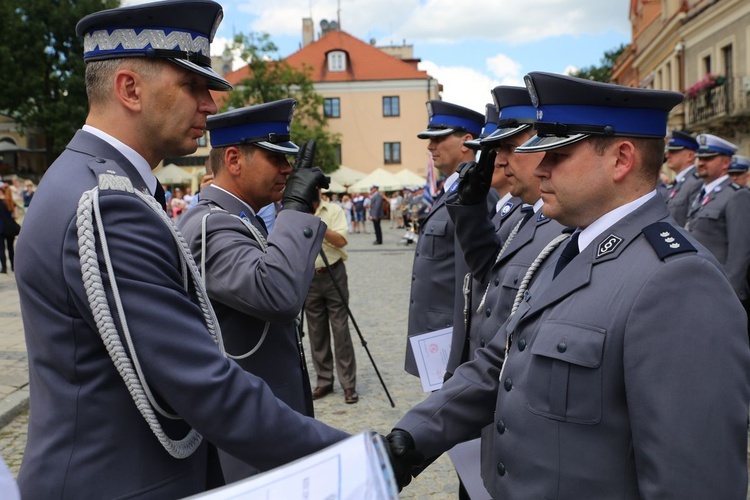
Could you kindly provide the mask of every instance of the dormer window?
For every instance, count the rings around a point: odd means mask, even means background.
[[[341,72],[346,71],[346,52],[338,50],[329,52],[327,56],[328,60],[328,70],[331,72]]]

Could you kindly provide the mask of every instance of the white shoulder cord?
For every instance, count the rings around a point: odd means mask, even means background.
[[[184,289],[188,290],[189,280],[193,283],[204,320],[210,334],[223,354],[221,334],[216,317],[185,240],[167,216],[160,204],[150,196],[133,189],[129,179],[120,175],[100,174],[99,186],[83,193],[79,202],[76,221],[82,277],[89,304],[101,338],[118,372],[123,379],[138,409],[161,444],[170,455],[179,459],[186,458],[193,454],[201,443],[203,437],[192,428],[182,440],[173,440],[166,435],[154,413],[154,409],[163,416],[170,419],[181,419],[178,415],[169,414],[156,401],[146,381],[131,337],[110,256],[99,204],[99,190],[118,190],[133,193],[143,200],[163,221],[170,230],[179,250]],[[98,232],[100,243],[109,279],[109,285],[118,315],[122,332],[128,347],[128,352],[124,348],[114,321],[101,275],[96,248],[96,236]],[[92,221],[96,218],[96,231]]]
[[[538,255],[528,269],[523,278],[520,286],[515,298],[511,312],[508,318],[512,317],[515,313],[523,300],[526,292],[533,276],[541,265],[552,252],[564,241],[570,237],[570,234],[565,233],[558,236],[546,245]],[[509,333],[506,338],[506,343],[503,363],[499,377],[502,382],[504,370],[509,353],[512,339]]]
[[[520,229],[523,223],[524,218],[521,218],[516,224],[511,231],[496,258],[495,264],[501,259],[505,252],[508,247]],[[476,311],[477,314],[481,313],[486,301],[486,297],[488,293],[490,286],[490,282],[488,279],[488,283],[479,305]]]
[[[204,215],[201,220],[201,260],[200,273],[203,284],[205,288],[206,264],[206,247],[207,225],[207,220],[210,215],[216,211],[227,213],[227,211],[219,207],[209,206],[209,212]],[[271,323],[266,320],[261,337],[253,348],[244,354],[238,355],[233,355],[227,352],[225,347],[222,346],[226,357],[235,360],[245,359],[257,352],[265,341]],[[242,222],[252,234],[254,238],[260,245],[264,253],[267,253],[268,244],[265,238],[257,228],[247,220],[234,214],[229,214]]]

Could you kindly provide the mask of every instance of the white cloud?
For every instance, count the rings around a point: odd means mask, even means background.
[[[527,0],[523,1],[499,0],[488,2],[481,0],[466,0],[459,2],[452,0],[426,0],[404,21],[401,31],[407,38],[425,41],[449,43],[456,40],[469,38],[500,41],[517,44],[536,41],[555,36],[564,35],[598,34],[610,30],[629,31],[628,7],[625,2],[594,0]]]
[[[501,85],[518,85],[522,84],[522,64],[501,53],[487,59],[486,64],[487,69],[494,77],[499,79]]]
[[[567,75],[571,75],[576,72],[580,70],[580,68],[576,66],[572,65],[569,65],[564,69],[563,74]]]
[[[491,89],[497,86],[499,82],[482,73],[468,67],[456,66],[439,66],[431,61],[423,61],[419,63],[419,69],[426,71],[443,85],[442,99],[446,101],[464,106],[484,114],[486,104],[492,102]]]

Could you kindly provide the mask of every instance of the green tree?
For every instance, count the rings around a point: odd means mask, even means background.
[[[0,87],[0,109],[15,119],[21,129],[37,128],[45,135],[48,164],[52,162],[64,148],[75,132],[84,122],[87,111],[87,102],[84,83],[83,40],[75,34],[76,23],[87,14],[120,5],[120,0],[1,0],[0,5]]]
[[[609,83],[611,76],[613,67],[616,60],[623,52],[628,45],[622,43],[619,47],[609,51],[605,51],[604,55],[600,60],[600,65],[593,65],[571,73],[571,76],[592,80],[600,82]]]
[[[313,83],[310,77],[310,68],[297,69],[280,57],[277,46],[272,42],[268,34],[249,33],[237,35],[231,48],[232,53],[237,54],[248,65],[249,76],[236,85],[222,106],[221,111],[229,109],[264,103],[286,98],[293,98],[298,100],[291,128],[292,140],[297,144],[314,139],[317,145],[316,156],[316,164],[325,172],[333,171],[339,166],[336,156],[335,146],[340,139],[339,135],[330,133],[327,129],[327,120],[323,113],[323,97],[315,92]]]

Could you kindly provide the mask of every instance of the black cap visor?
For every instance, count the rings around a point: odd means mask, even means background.
[[[542,152],[566,146],[580,141],[590,136],[590,134],[574,134],[569,136],[544,136],[536,135],[517,148],[516,148],[515,152],[520,153],[529,153]]]

